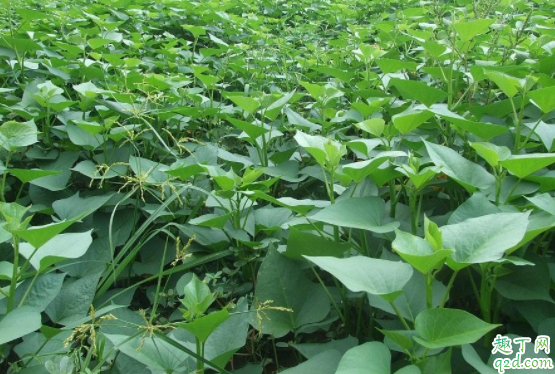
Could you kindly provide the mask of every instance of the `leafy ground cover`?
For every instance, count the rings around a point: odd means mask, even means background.
[[[546,0],[368,1],[171,0],[25,1],[3,0],[0,15],[0,373],[242,373],[337,373],[406,374],[493,373],[492,339],[498,334],[514,337],[555,336],[554,280],[555,164],[555,3]]]

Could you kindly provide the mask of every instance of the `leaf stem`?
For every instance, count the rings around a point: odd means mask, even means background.
[[[442,308],[443,308],[449,297],[449,295],[450,291],[459,272],[459,270],[455,270],[450,279],[445,292],[443,298],[439,307]]]

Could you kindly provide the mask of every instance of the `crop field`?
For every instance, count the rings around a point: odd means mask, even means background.
[[[214,374],[437,374],[554,373],[555,332],[555,0],[0,0],[0,374]]]

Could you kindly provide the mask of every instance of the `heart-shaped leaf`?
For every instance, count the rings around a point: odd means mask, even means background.
[[[400,262],[370,258],[362,256],[356,256],[348,258],[340,259],[333,257],[319,257],[303,256],[308,260],[330,273],[346,286],[349,289],[354,292],[366,292],[375,295],[380,295],[385,297],[394,296],[400,291],[411,278],[413,271],[410,265]]]
[[[420,344],[431,349],[448,347],[474,343],[484,335],[500,325],[489,324],[469,313],[463,310],[442,308],[440,309],[429,309],[422,312],[418,315],[415,321],[415,328],[418,335],[413,338]]]

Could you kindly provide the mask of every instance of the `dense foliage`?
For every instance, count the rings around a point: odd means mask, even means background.
[[[95,0],[2,1],[0,12],[0,373],[188,373],[192,372],[390,374],[493,373],[492,341],[496,334],[527,337],[555,336],[554,280],[555,164],[555,3],[547,0],[298,0]]]

